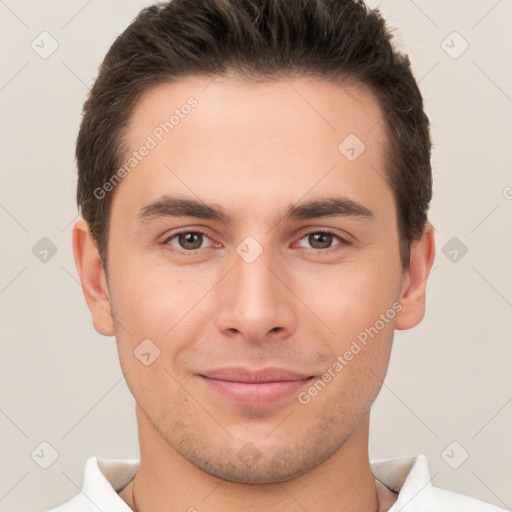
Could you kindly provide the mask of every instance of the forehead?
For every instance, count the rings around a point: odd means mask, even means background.
[[[257,82],[234,77],[185,77],[172,83],[161,84],[146,91],[135,106],[126,130],[124,164],[145,146],[149,147],[130,170],[119,188],[137,187],[137,198],[149,201],[163,194],[178,190],[188,197],[193,196],[238,199],[240,204],[247,209],[251,201],[278,195],[286,204],[309,193],[312,198],[342,184],[345,190],[339,191],[350,197],[386,188],[384,164],[386,141],[382,113],[374,96],[362,86],[339,84],[305,78],[294,78]]]
[[[185,77],[170,83],[162,83],[145,91],[133,109],[125,134],[127,142],[134,142],[137,138],[156,130],[155,136],[159,139],[158,126],[170,120],[173,132],[185,132],[189,126],[197,136],[210,132],[212,127],[229,129],[235,127],[243,130],[242,135],[249,132],[253,135],[262,134],[266,140],[270,135],[278,135],[283,141],[287,136],[295,142],[300,134],[307,137],[318,131],[331,132],[332,138],[337,139],[348,130],[362,139],[382,138],[383,114],[373,94],[363,85],[351,82],[339,83],[308,78],[284,78],[277,80],[256,81],[236,76],[223,77],[206,75]],[[180,123],[192,111],[186,106],[193,101],[198,104],[192,109],[197,122]],[[288,128],[285,132],[279,131],[283,124]],[[300,118],[302,122],[298,124],[293,122]],[[209,120],[207,127],[201,121]]]

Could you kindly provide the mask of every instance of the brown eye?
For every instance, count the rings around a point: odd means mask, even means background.
[[[318,249],[322,249],[327,248],[331,246],[333,240],[333,236],[328,233],[324,233],[318,232],[320,233],[312,233],[308,235],[308,241],[313,248]]]
[[[178,236],[178,242],[182,248],[192,250],[200,248],[202,244],[203,239],[203,235],[200,233],[191,232],[189,233],[183,233]]]
[[[186,251],[192,251],[197,250],[202,248],[205,237],[208,238],[206,235],[200,232],[190,231],[185,231],[176,233],[168,238],[165,243],[170,245],[174,248],[180,249]]]
[[[329,249],[346,244],[346,241],[339,236],[333,233],[325,231],[314,231],[305,234],[300,241],[307,240],[307,245],[299,244],[303,247],[315,250],[322,250]]]

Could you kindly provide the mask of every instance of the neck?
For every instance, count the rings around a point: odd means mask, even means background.
[[[322,464],[307,473],[289,481],[272,484],[243,484],[224,481],[205,473],[190,463],[170,447],[157,432],[140,408],[136,407],[140,446],[140,467],[133,481],[121,491],[120,495],[132,509],[138,512],[162,512],[171,510],[221,512],[245,512],[249,502],[252,510],[270,512],[295,512],[299,510],[318,511],[322,510],[354,512],[380,512],[388,509],[378,505],[379,501],[388,500],[385,488],[377,483],[372,473],[368,455],[369,414],[365,415],[340,449]]]

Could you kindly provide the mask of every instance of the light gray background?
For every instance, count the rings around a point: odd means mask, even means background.
[[[432,122],[435,193],[430,218],[436,229],[437,254],[428,287],[427,316],[420,326],[396,335],[388,376],[373,409],[370,448],[371,459],[409,457],[423,452],[429,460],[433,485],[468,494],[506,508],[512,507],[512,371],[511,315],[512,311],[512,172],[512,74],[510,66],[512,1],[383,0],[380,7],[395,30],[397,41],[409,54]],[[0,217],[2,243],[0,273],[1,341],[0,377],[0,511],[43,511],[78,494],[87,457],[124,458],[139,457],[133,400],[120,372],[114,339],[99,336],[92,327],[73,264],[70,239],[72,224],[76,218],[74,146],[83,102],[100,63],[111,43],[143,6],[152,3],[139,0],[39,1],[0,0],[0,37],[3,50],[0,63],[1,153]],[[31,456],[44,440],[58,452],[58,459],[47,469],[42,469]],[[48,237],[59,251],[44,263],[31,250],[42,237]],[[39,36],[46,30],[60,45],[50,57],[42,59],[30,45],[51,49],[49,36]],[[453,262],[453,246],[442,249],[454,236],[468,249]],[[465,449],[470,456],[457,470],[449,466],[461,461]],[[460,56],[466,40],[469,46]]]

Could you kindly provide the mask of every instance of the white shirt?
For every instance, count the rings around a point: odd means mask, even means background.
[[[399,459],[371,462],[372,471],[376,479],[393,491],[399,494],[397,500],[388,512],[502,512],[506,510],[467,496],[432,486],[426,457],[421,454],[413,458]],[[73,499],[47,512],[133,512],[117,493],[133,479],[139,467],[139,460],[133,459],[110,460],[91,457],[86,461],[82,491]]]

